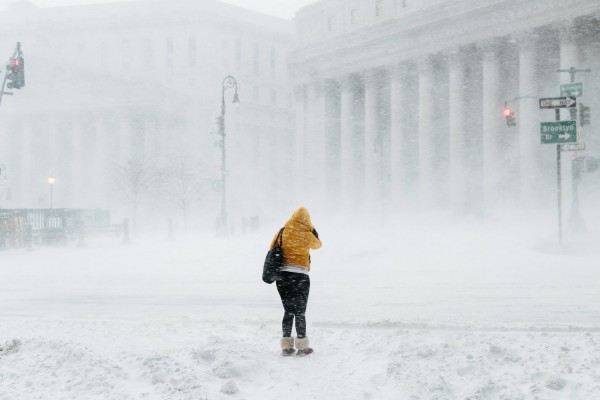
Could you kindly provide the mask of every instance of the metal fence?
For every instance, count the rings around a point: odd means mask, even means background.
[[[110,224],[110,211],[104,210],[70,209],[0,209],[0,249],[30,247],[35,244],[66,244],[71,241],[77,241],[80,246],[84,244],[86,236],[103,233],[113,233],[122,237],[126,244],[129,240],[129,233],[127,219],[120,224]]]

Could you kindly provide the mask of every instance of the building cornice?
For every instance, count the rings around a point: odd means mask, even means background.
[[[565,21],[588,15],[600,14],[600,3],[596,0],[531,0],[524,2],[520,0],[488,0],[478,1],[475,8],[471,0],[444,2],[435,8],[415,11],[404,17],[389,19],[367,27],[297,47],[290,57],[292,75],[304,79],[308,79],[309,74],[317,74],[323,77],[334,77],[353,72],[360,68],[371,68],[417,58],[425,54],[431,54],[443,51],[453,47],[467,45],[484,40],[514,35],[532,28],[557,24],[557,30]]]

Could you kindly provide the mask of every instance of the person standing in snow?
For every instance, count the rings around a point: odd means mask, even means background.
[[[289,221],[285,224],[282,234],[283,263],[279,277],[276,284],[284,309],[282,324],[283,335],[280,342],[283,356],[293,355],[296,351],[294,344],[298,351],[296,355],[303,356],[312,353],[313,349],[309,347],[309,340],[306,334],[306,320],[305,315],[310,287],[309,273],[310,269],[310,249],[319,249],[321,245],[318,234],[311,221],[309,213],[306,208],[300,207],[293,214]],[[294,320],[297,335],[296,340],[291,336]],[[271,250],[276,243],[278,238],[279,231],[275,236],[271,244]]]

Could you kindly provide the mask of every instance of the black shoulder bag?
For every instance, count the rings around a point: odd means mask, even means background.
[[[264,264],[262,278],[265,283],[271,284],[279,278],[279,275],[283,261],[282,235],[284,228],[280,229],[278,236],[272,249],[267,253]]]

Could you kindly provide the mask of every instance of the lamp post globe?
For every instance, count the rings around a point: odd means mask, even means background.
[[[48,177],[48,181],[50,188],[50,209],[54,208],[53,207],[53,186],[55,182],[55,179],[52,175]]]

